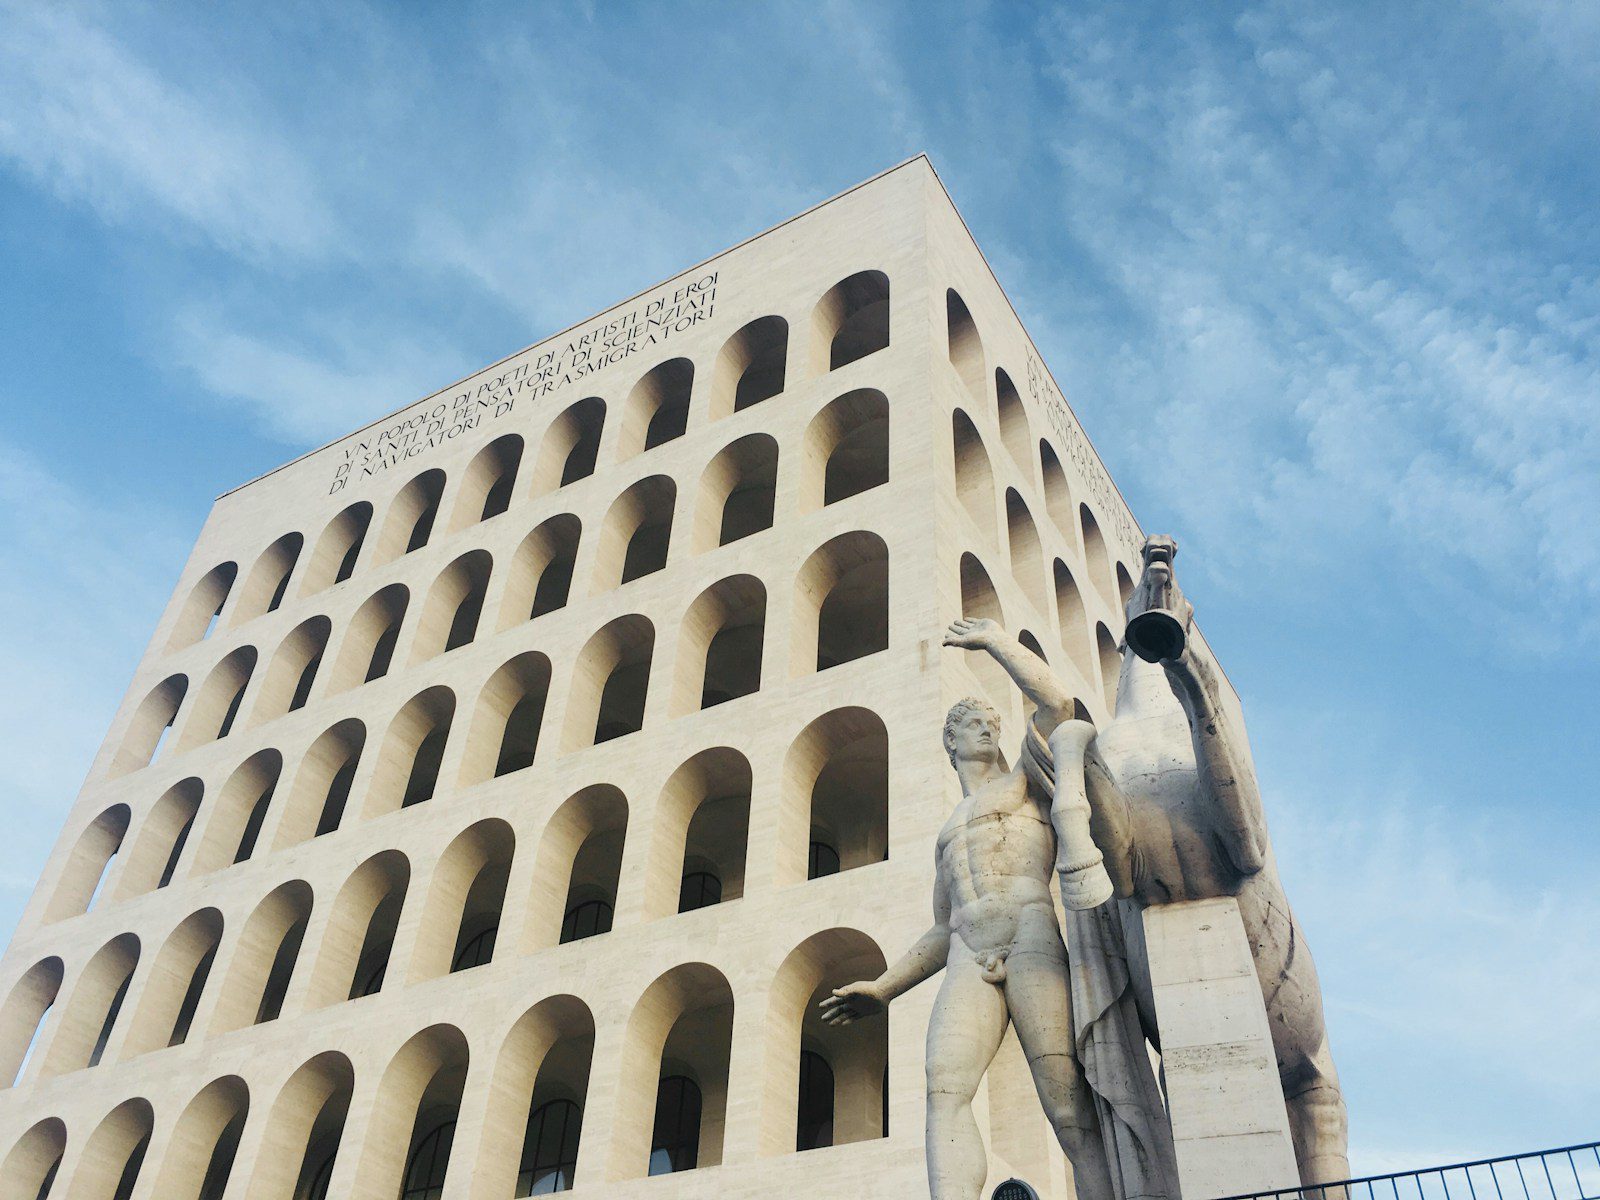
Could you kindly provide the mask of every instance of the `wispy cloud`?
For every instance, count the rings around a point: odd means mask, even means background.
[[[190,309],[175,319],[171,351],[176,363],[190,372],[212,397],[235,407],[267,436],[295,448],[328,442],[463,376],[473,366],[447,347],[427,345],[386,332],[358,330],[332,317],[304,340],[279,333],[269,336],[234,327],[216,313]]]
[[[287,142],[261,125],[258,114],[221,93],[186,92],[129,52],[98,26],[82,20],[67,6],[6,4],[6,35],[0,39],[0,153],[65,199],[89,205],[104,218],[119,223],[165,219],[225,249],[260,258],[321,252],[333,244],[334,222],[309,171]]]
[[[1088,401],[1141,419],[1096,425],[1144,485],[1185,515],[1225,577],[1244,555],[1315,573],[1360,551],[1383,573],[1427,581],[1401,594],[1457,610],[1486,642],[1531,649],[1525,630],[1561,615],[1591,652],[1600,647],[1600,550],[1584,531],[1600,503],[1600,359],[1591,333],[1596,321],[1594,265],[1551,258],[1579,246],[1592,223],[1583,210],[1562,211],[1527,186],[1421,89],[1346,50],[1326,21],[1266,11],[1239,20],[1236,47],[1180,42],[1182,68],[1149,76],[1129,30],[1064,18],[1054,75],[1078,115],[1052,147],[1067,177],[1064,218],[1138,320],[1119,330],[1123,353],[1107,358],[1103,328],[1089,328],[1066,372],[1099,385]],[[1511,236],[1510,221],[1544,234]]]

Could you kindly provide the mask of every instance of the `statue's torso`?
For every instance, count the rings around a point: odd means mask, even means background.
[[[938,839],[938,865],[951,905],[950,927],[954,938],[975,955],[1010,949],[1017,941],[1048,937],[1059,945],[1060,937],[1049,889],[1055,854],[1055,836],[1046,814],[1031,791],[1025,774],[1020,770],[993,778],[961,800]]]

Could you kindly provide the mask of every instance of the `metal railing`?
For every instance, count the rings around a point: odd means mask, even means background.
[[[1354,1179],[1308,1187],[1229,1197],[1225,1200],[1600,1200],[1600,1141],[1530,1153]]]

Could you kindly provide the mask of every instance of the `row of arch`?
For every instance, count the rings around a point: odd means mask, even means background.
[[[1075,501],[1058,453],[1046,438],[1035,439],[1019,393],[1010,375],[1002,367],[989,371],[982,340],[968,307],[956,290],[946,290],[946,327],[948,356],[953,368],[973,397],[992,410],[1003,446],[1030,486],[1041,486],[1046,514],[1073,554],[1084,563],[1090,583],[1107,604],[1120,611],[1132,590],[1132,575],[1111,549],[1089,504]],[[1002,548],[995,508],[995,477],[984,441],[972,416],[958,407],[952,415],[952,440],[958,496],[989,548]],[[1005,491],[1003,524],[1015,574],[1033,601],[1042,600],[1046,589],[1042,578],[1037,529],[1022,494],[1009,485]]]
[[[821,508],[888,482],[888,401],[882,392],[866,389],[838,397],[813,417],[801,446],[811,485],[802,502]],[[693,517],[682,523],[694,554],[729,544],[773,525],[779,445],[769,434],[750,434],[722,449],[705,468]],[[662,569],[667,563],[677,507],[677,487],[670,477],[657,475],[636,481],[614,501],[597,530],[588,592],[598,594]],[[561,514],[548,518],[526,536],[511,558],[503,588],[488,622],[498,632],[564,607],[571,597],[583,528],[576,515]],[[423,599],[407,656],[415,664],[473,641],[483,624],[493,559],[486,549],[461,554],[439,574]],[[355,614],[342,651],[331,659],[323,691],[343,691],[389,672],[411,594],[402,583],[381,588]],[[255,725],[305,706],[320,675],[333,631],[329,618],[317,614],[287,633],[270,661],[248,720]],[[237,726],[246,687],[258,668],[259,652],[249,644],[233,649],[211,670],[183,730],[172,739],[180,751],[226,735]],[[121,775],[149,763],[174,727],[188,688],[187,677],[175,675],[158,684],[134,716],[112,760],[112,774]],[[180,625],[212,608],[212,595],[204,579],[188,599]]]
[[[144,1097],[121,1102],[89,1133],[76,1160],[71,1194],[127,1200],[145,1172],[154,1173],[153,1195],[219,1200],[236,1168],[247,1181],[238,1196],[323,1200],[339,1196],[432,1200],[455,1171],[470,1174],[472,1197],[520,1197],[561,1192],[594,1178],[616,1181],[714,1166],[724,1160],[735,1110],[728,1101],[740,1084],[758,1116],[753,1151],[763,1158],[888,1136],[888,1017],[883,1013],[849,1026],[827,1026],[817,1018],[817,1001],[835,986],[882,972],[886,961],[875,941],[856,929],[836,928],[810,936],[786,956],[768,985],[761,1020],[739,1026],[762,1043],[743,1062],[758,1064],[759,1078],[745,1081],[730,1078],[737,998],[726,976],[703,961],[680,964],[649,983],[629,1012],[614,1061],[602,1065],[607,1088],[593,1088],[596,1023],[588,1005],[570,993],[548,996],[522,1014],[483,1062],[456,1025],[432,1025],[409,1038],[372,1080],[359,1080],[351,1058],[332,1050],[310,1057],[258,1108],[247,1081],[235,1074],[212,1081],[184,1105],[153,1156],[157,1111]],[[43,1200],[54,1194],[72,1133],[59,1118],[44,1118],[28,1129],[0,1162],[0,1193]],[[364,1128],[351,1128],[350,1113],[360,1113]]]
[[[607,414],[606,401],[591,395],[570,405],[549,424],[537,455],[524,465],[526,444],[521,434],[507,434],[486,445],[468,464],[449,508],[445,529],[452,533],[506,512],[519,493],[533,499],[590,476],[595,471]],[[368,566],[380,566],[427,544],[438,522],[445,496],[446,474],[436,469],[422,473],[399,490],[365,550],[375,513],[365,500],[342,510],[317,537],[301,575],[299,595],[308,597],[353,576],[364,555]],[[837,283],[813,308],[811,372],[829,372],[886,347],[889,341],[889,280],[881,271],[863,271]],[[729,416],[781,393],[788,363],[789,324],[780,317],[768,316],[749,322],[729,338],[717,355],[711,372],[709,406],[712,419]],[[687,431],[695,368],[691,360],[676,357],[647,371],[622,401],[617,451],[620,462],[681,436]],[[306,540],[301,533],[289,533],[275,540],[252,565],[224,623],[235,626],[278,608],[286,598]],[[170,633],[169,652],[205,638],[223,616],[239,573],[238,564],[226,561],[211,570],[193,587]],[[816,438],[852,406],[846,405],[819,418]],[[823,477],[814,490],[826,492],[830,482]]]
[[[129,932],[107,941],[78,974],[58,1018],[46,1028],[66,975],[61,958],[46,958],[22,976],[0,1010],[0,1078],[7,1084],[19,1077],[36,1043],[40,1045],[38,1075],[51,1076],[96,1065],[108,1049],[124,1059],[188,1041],[196,1030],[208,1037],[278,1018],[288,1000],[296,1011],[315,1009],[484,965],[499,952],[520,955],[611,931],[617,910],[631,806],[621,790],[596,783],[567,798],[542,825],[533,854],[518,855],[518,837],[508,821],[486,817],[460,833],[429,865],[422,891],[412,888],[412,860],[398,848],[378,852],[350,873],[315,921],[313,888],[301,879],[280,884],[243,918],[232,942],[226,943],[223,913],[209,907],[191,915],[167,935],[141,974],[141,938]],[[797,736],[783,759],[773,852],[773,886],[783,886],[880,862],[888,857],[888,736],[883,722],[866,708],[841,708],[817,717]],[[631,883],[624,910],[647,922],[737,899],[744,894],[753,774],[748,758],[730,747],[714,747],[693,755],[668,778],[654,804],[644,865]]]
[[[672,719],[756,693],[778,671],[795,677],[836,667],[887,649],[889,634],[889,555],[884,539],[868,530],[838,534],[809,555],[795,576],[787,657],[769,665],[766,586],[753,575],[733,575],[709,586],[688,606],[681,620],[666,686],[665,714]],[[540,651],[525,651],[495,671],[478,695],[456,781],[465,787],[532,766],[542,744],[566,754],[641,730],[655,672],[656,629],[643,614],[616,617],[594,633],[575,655],[557,739],[542,736],[551,714],[552,661]],[[438,684],[414,696],[392,717],[372,773],[358,793],[364,819],[429,799],[435,788],[458,705],[453,690]],[[348,717],[327,729],[305,752],[287,802],[290,814],[276,824],[269,843],[275,850],[340,827],[369,735],[363,722]],[[279,751],[265,748],[238,767],[222,793],[227,797],[190,858],[190,872],[201,874],[254,856],[285,761]],[[115,890],[121,899],[170,883],[205,791],[198,779],[185,779],[156,803],[138,838],[159,848],[139,851]],[[121,803],[103,813],[78,837],[44,912],[46,922],[87,912],[129,831],[131,810]],[[392,584],[362,607],[333,663],[331,686],[379,677],[392,657],[406,603],[405,589]],[[218,736],[225,736],[241,709],[251,673],[231,665],[232,656],[203,684],[189,710],[180,747],[195,724],[220,721]],[[267,669],[254,708],[274,705],[291,678],[297,698],[306,696],[326,648],[307,644],[292,633]],[[170,680],[148,696],[127,737],[156,726],[180,689]],[[483,592],[446,596],[457,606],[449,627],[459,629],[461,609],[481,610]],[[426,613],[413,644],[427,632]]]

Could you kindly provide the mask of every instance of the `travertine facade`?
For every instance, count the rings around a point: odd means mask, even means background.
[[[0,968],[0,1094],[0,1196],[78,1198],[512,1197],[568,1179],[579,1196],[917,1195],[923,1188],[923,1038],[933,987],[899,998],[887,1016],[827,1027],[816,1002],[838,984],[872,976],[927,927],[934,840],[960,793],[938,738],[947,707],[963,694],[985,695],[1018,733],[1020,701],[992,660],[939,647],[953,615],[994,617],[1045,656],[1102,725],[1116,686],[1121,615],[1142,537],[927,162],[918,158],[605,313],[218,499]],[[978,1098],[992,1186],[1012,1175],[1061,1200],[1071,1185],[1012,1035]]]

